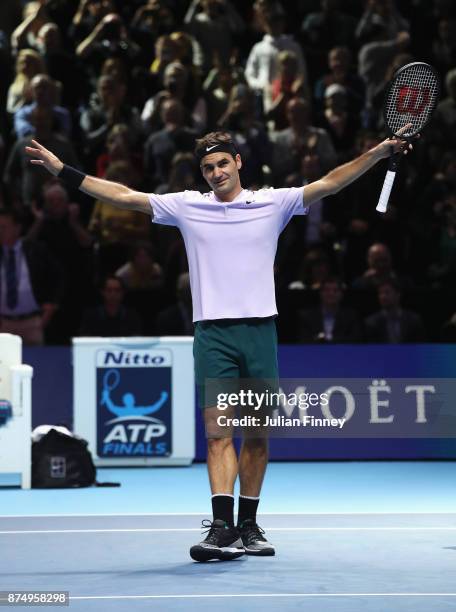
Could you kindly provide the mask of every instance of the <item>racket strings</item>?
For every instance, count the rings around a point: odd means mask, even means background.
[[[429,65],[421,63],[416,63],[402,70],[395,78],[389,91],[385,105],[385,120],[390,130],[395,134],[408,123],[413,124],[402,136],[409,137],[416,135],[427,123],[437,103],[439,91],[438,77]]]

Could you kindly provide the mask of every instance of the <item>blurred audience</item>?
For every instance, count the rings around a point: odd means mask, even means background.
[[[43,324],[32,320],[32,342],[66,343],[81,326],[81,314],[93,300],[95,287],[109,275],[119,274],[129,288],[125,294],[117,278],[108,288],[118,303],[109,318],[102,306],[90,316],[99,316],[97,333],[121,329],[123,308],[134,307],[139,326],[123,327],[124,333],[192,333],[188,300],[188,264],[182,237],[177,228],[151,224],[149,216],[97,203],[81,191],[63,187],[39,166],[30,164],[23,147],[34,137],[69,164],[101,178],[117,181],[139,190],[161,193],[208,189],[193,153],[195,136],[220,128],[231,131],[243,160],[241,179],[245,188],[302,186],[323,176],[337,164],[366,152],[386,136],[382,108],[386,85],[400,67],[419,58],[435,66],[442,78],[442,96],[433,119],[398,172],[386,215],[375,211],[387,164],[381,162],[342,192],[314,204],[307,215],[294,217],[280,236],[275,265],[277,296],[284,323],[279,322],[279,340],[294,342],[306,335],[298,325],[298,310],[312,340],[329,329],[324,341],[340,341],[340,322],[341,304],[321,315],[325,291],[338,304],[343,297],[363,321],[377,309],[378,286],[392,281],[404,290],[404,302],[419,310],[430,341],[449,341],[453,327],[449,317],[456,309],[454,290],[456,275],[456,78],[455,5],[451,0],[400,2],[392,0],[304,0],[286,4],[277,0],[136,0],[122,3],[115,0],[30,1],[6,0],[0,4],[0,151],[1,176],[0,207],[7,215],[21,213],[24,253],[40,243],[54,263],[60,261],[65,282],[51,286],[40,265],[28,259],[37,313],[43,312],[42,303],[60,304],[46,311]],[[378,319],[390,312],[386,330],[394,340],[408,339],[407,324],[393,322],[406,312],[386,300]],[[0,310],[13,325],[17,313],[6,309],[3,292]],[[389,286],[390,302],[400,299],[400,292]],[[28,301],[18,316],[35,312]],[[326,284],[334,273],[339,281]]]

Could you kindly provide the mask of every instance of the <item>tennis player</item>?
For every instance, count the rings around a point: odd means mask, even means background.
[[[87,175],[63,163],[34,139],[26,149],[32,164],[43,166],[53,175],[94,198],[118,207],[142,212],[151,216],[154,222],[178,227],[182,233],[188,257],[195,327],[194,351],[196,380],[205,417],[206,429],[210,433],[218,408],[207,404],[204,391],[206,379],[278,379],[275,293],[273,268],[278,238],[292,216],[306,214],[312,203],[338,192],[362,175],[383,158],[388,158],[392,151],[406,153],[411,146],[400,139],[386,140],[352,161],[333,170],[322,178],[303,187],[251,191],[242,188],[239,175],[242,160],[230,135],[225,132],[212,132],[197,141],[195,152],[204,178],[212,189],[209,193],[190,191],[160,195],[137,192],[123,185]],[[268,542],[256,519],[261,487],[268,459],[267,437],[244,438],[238,459],[230,436],[214,433],[208,435],[207,463],[212,494],[213,521],[205,523],[209,532],[204,540],[190,549],[193,560],[233,559],[245,554],[267,556],[275,555],[274,546]],[[234,522],[234,484],[239,473],[240,491],[237,526]]]

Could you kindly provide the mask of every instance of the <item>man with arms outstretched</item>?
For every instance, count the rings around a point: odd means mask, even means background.
[[[266,436],[245,438],[238,458],[230,437],[210,433],[217,406],[206,404],[204,388],[207,379],[278,379],[277,340],[274,320],[277,314],[275,299],[273,267],[279,235],[294,214],[306,214],[312,203],[340,191],[393,151],[406,153],[411,146],[399,139],[386,140],[354,160],[335,169],[319,180],[299,188],[247,190],[242,188],[239,175],[242,160],[230,135],[224,132],[213,132],[196,141],[195,151],[204,178],[212,189],[209,193],[190,191],[161,195],[141,193],[120,184],[86,175],[64,164],[35,140],[27,150],[33,164],[43,165],[49,172],[93,197],[116,206],[149,214],[155,222],[178,227],[182,233],[188,257],[193,306],[195,374],[208,433],[208,469],[212,495],[213,521],[207,525],[209,530],[206,539],[191,548],[190,553],[194,560],[232,559],[245,554],[271,556],[276,552],[256,522],[256,515],[268,454],[268,445]],[[234,524],[234,483],[239,473],[240,492],[237,527]]]

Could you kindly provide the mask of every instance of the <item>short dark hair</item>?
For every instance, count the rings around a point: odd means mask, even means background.
[[[24,219],[22,213],[16,210],[12,209],[6,209],[2,208],[4,209],[0,209],[0,217],[6,217],[11,219],[15,225],[18,225],[22,227],[24,226]]]
[[[124,294],[125,292],[126,294],[126,286],[122,278],[119,277],[114,274],[110,274],[103,277],[99,285],[99,290],[102,291],[105,289],[108,282],[113,280],[117,282],[120,286]]]
[[[323,280],[322,281],[320,285],[320,290],[322,290],[326,285],[331,284],[336,284],[339,290],[342,292],[346,289],[345,285],[341,279],[339,277],[335,276],[329,276]]]
[[[387,286],[388,286],[392,288],[399,294],[401,294],[401,288],[400,284],[397,279],[393,278],[394,277],[390,277],[385,279],[378,283],[377,287],[377,291],[379,291],[382,287]]]
[[[231,134],[226,131],[214,131],[205,135],[201,138],[196,140],[194,154],[200,161],[206,153],[208,147],[214,147],[218,145],[232,147],[234,151],[236,148],[236,144]],[[236,154],[231,153],[234,159]]]

